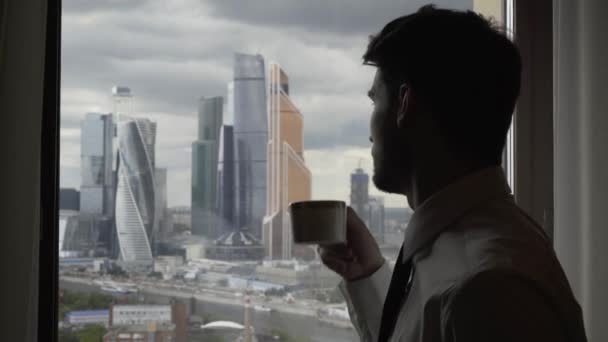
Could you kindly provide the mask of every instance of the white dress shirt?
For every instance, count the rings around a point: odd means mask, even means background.
[[[581,310],[573,295],[562,269],[542,228],[537,224],[516,205],[501,168],[495,167],[481,170],[449,185],[429,198],[416,209],[406,229],[401,262],[412,258],[414,270],[410,292],[400,311],[391,341],[582,341],[586,341]],[[362,341],[377,341],[384,302],[391,278],[391,269],[386,263],[368,278],[350,282],[342,282],[339,286],[346,300],[353,323]]]

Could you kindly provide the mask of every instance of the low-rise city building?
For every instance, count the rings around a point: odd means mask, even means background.
[[[172,319],[171,312],[171,305],[113,305],[110,310],[110,322],[112,326],[144,325],[151,322],[160,323],[171,323]]]
[[[154,261],[154,271],[162,274],[164,279],[171,279],[176,275],[178,267],[182,266],[184,263],[183,257],[178,255],[174,256],[158,256]]]
[[[109,326],[109,310],[84,310],[80,311],[71,311],[65,314],[65,321],[67,324],[74,325],[100,324],[105,326]]]
[[[103,336],[103,342],[176,342],[175,324],[171,323],[160,323],[150,322],[146,324],[142,324],[126,326],[111,327],[109,331]]]

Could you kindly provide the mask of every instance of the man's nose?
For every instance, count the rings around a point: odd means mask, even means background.
[[[372,136],[369,136],[369,140],[372,144],[373,143],[373,139]]]

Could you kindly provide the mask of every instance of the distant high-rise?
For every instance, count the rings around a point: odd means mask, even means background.
[[[368,219],[367,219],[369,230],[376,240],[380,244],[385,242],[385,214],[384,199],[381,197],[377,197],[373,196],[375,197],[370,197],[368,205]]]
[[[116,195],[116,230],[119,247],[119,257],[123,262],[150,265],[153,259],[151,243],[155,221],[155,161],[154,149],[156,134],[156,124],[148,119],[140,118],[130,118],[121,114],[117,127],[118,145],[118,181]]]
[[[271,259],[290,259],[292,255],[293,240],[291,234],[290,222],[287,211],[288,203],[296,201],[307,200],[311,199],[311,174],[305,164],[303,156],[303,116],[292,102],[289,96],[289,88],[288,77],[278,64],[272,62],[269,66],[269,139],[267,149],[268,166],[267,171],[267,181],[268,189],[266,201],[266,214],[263,224],[263,240],[266,256]]]
[[[218,170],[219,188],[219,212],[221,223],[221,229],[223,233],[231,231],[235,229],[236,200],[235,187],[235,171],[234,142],[233,125],[225,125],[222,127],[221,142],[221,152]]]
[[[82,214],[89,215],[94,215],[111,216],[113,209],[112,151],[113,125],[112,115],[108,114],[88,113],[81,123],[81,181],[80,210]]]
[[[78,225],[76,230],[68,229],[66,235],[76,239],[69,238],[65,245],[69,248],[83,248],[79,252],[87,254],[98,248],[103,248],[106,256],[111,248],[110,236],[112,227],[114,208],[113,146],[114,122],[112,114],[88,113],[81,122],[81,178]],[[74,245],[69,241],[80,241]]]
[[[219,234],[218,223],[218,175],[219,143],[221,126],[223,121],[223,97],[212,97],[210,98],[200,98],[198,108],[198,138],[192,145],[192,186],[191,190],[192,226],[192,233],[210,238],[216,238]]]
[[[267,156],[266,147],[268,139],[268,122],[267,118],[265,69],[264,60],[261,55],[251,55],[236,53],[234,61],[234,91],[233,95],[234,111],[234,132],[236,168],[236,182],[237,216],[235,224],[241,229],[249,230],[253,235],[260,238],[262,222],[266,211],[266,188]]]
[[[155,181],[155,205],[156,203],[155,214],[156,226],[153,231],[153,236],[152,240],[158,242],[157,240],[162,236],[167,236],[170,228],[168,225],[169,223],[167,189],[167,168],[156,168],[154,177]]]
[[[357,168],[351,175],[351,183],[350,204],[357,214],[361,218],[367,223],[368,210],[369,200],[369,175],[361,168]]]
[[[350,205],[366,225],[378,243],[384,243],[384,226],[385,216],[384,201],[383,197],[369,196],[369,175],[361,168],[357,168],[351,175],[351,184]]]

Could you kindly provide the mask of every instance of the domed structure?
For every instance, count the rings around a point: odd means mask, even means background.
[[[244,330],[244,326],[238,323],[230,321],[215,321],[203,325],[202,324],[201,329],[224,329],[231,330],[229,329],[238,330]]]

